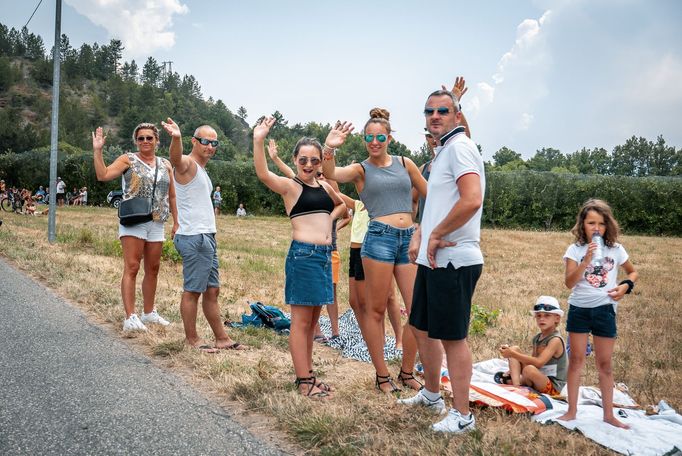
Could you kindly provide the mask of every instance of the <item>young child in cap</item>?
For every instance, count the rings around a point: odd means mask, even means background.
[[[502,345],[499,350],[501,355],[508,359],[510,369],[507,373],[499,372],[495,375],[495,382],[500,383],[530,386],[540,392],[553,396],[557,396],[566,383],[567,367],[567,359],[564,341],[559,332],[558,326],[564,313],[561,309],[559,303],[556,298],[549,296],[539,296],[531,313],[535,318],[536,323],[541,332],[532,339],[533,348],[532,355],[523,354],[518,346]]]

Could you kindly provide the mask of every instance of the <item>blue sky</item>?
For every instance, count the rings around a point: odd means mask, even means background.
[[[510,147],[527,158],[543,147],[555,147],[568,154],[582,147],[613,147],[635,134],[653,140],[661,133],[670,145],[682,146],[682,3],[674,0],[528,1],[355,1],[338,2],[265,0],[258,2],[179,0],[64,0],[62,27],[73,45],[121,39],[126,47],[124,57],[142,64],[150,54],[159,61],[171,60],[175,71],[196,76],[206,97],[223,100],[232,111],[244,105],[252,122],[261,115],[279,110],[291,122],[348,120],[361,128],[372,106],[388,108],[396,138],[415,151],[421,144],[424,119],[421,113],[426,95],[443,84],[451,85],[456,75],[464,75],[470,88],[462,101],[475,140],[482,145],[486,161],[502,146]],[[18,29],[26,22],[37,2],[0,0],[1,22]],[[52,47],[54,31],[54,0],[45,0],[28,27]]]

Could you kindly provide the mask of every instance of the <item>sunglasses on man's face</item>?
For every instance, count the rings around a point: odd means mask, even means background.
[[[309,161],[311,165],[316,166],[320,164],[321,160],[317,157],[299,157],[297,160],[299,165],[304,166],[305,166]]]
[[[383,143],[388,139],[388,136],[384,134],[372,135],[374,134],[366,134],[364,137],[365,142],[369,143],[373,141],[375,137],[376,138],[378,142]]]
[[[151,142],[156,138],[153,136],[139,136],[136,138],[137,142]]]
[[[220,141],[216,140],[211,140],[194,136],[194,137],[201,145],[205,146],[210,144],[214,148],[218,147]]]
[[[532,309],[536,312],[548,312],[557,310],[557,308],[553,306],[546,304],[536,304]]]
[[[425,108],[424,111],[425,116],[432,116],[436,111],[440,115],[446,115],[452,111],[449,108],[445,107],[432,108],[428,107],[430,108]]]

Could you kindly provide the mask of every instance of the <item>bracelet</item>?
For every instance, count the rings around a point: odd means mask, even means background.
[[[620,281],[619,285],[625,284],[628,286],[628,290],[624,293],[629,295],[634,287],[634,282],[628,279],[627,279]]]
[[[329,146],[325,143],[323,146],[323,153],[325,149],[326,150],[329,150],[335,157],[337,150],[337,149]]]

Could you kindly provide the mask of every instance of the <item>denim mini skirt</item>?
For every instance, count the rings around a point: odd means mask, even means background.
[[[319,306],[333,304],[333,293],[331,255],[332,245],[319,245],[293,240],[287,255],[285,265],[286,278],[285,283],[285,303],[290,305]]]

